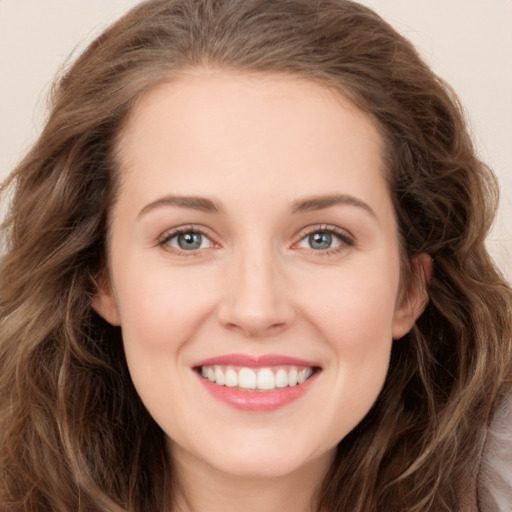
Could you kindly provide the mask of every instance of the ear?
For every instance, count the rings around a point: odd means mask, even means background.
[[[396,306],[393,319],[392,334],[393,339],[399,339],[409,332],[418,318],[424,310],[428,302],[427,286],[432,277],[433,269],[432,257],[422,252],[411,260],[412,272],[412,278],[409,282],[404,284],[404,289],[402,289]]]
[[[116,301],[110,281],[107,276],[103,276],[98,280],[96,280],[97,288],[97,292],[93,297],[91,303],[94,310],[105,320],[109,323],[115,326],[120,326],[120,317]]]

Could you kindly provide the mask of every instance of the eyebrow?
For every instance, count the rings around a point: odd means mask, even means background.
[[[167,206],[174,206],[201,211],[201,212],[212,213],[216,213],[220,211],[220,208],[211,200],[206,198],[195,196],[178,196],[170,195],[158,199],[145,206],[138,214],[139,217],[157,208]]]
[[[292,202],[292,213],[300,213],[324,209],[338,205],[345,205],[354,206],[362,209],[369,213],[373,217],[377,217],[373,209],[365,202],[353,196],[344,194],[337,194],[333,195],[328,195],[312,196]],[[217,213],[221,211],[220,207],[216,205],[213,201],[207,198],[196,196],[180,196],[170,195],[158,199],[145,206],[138,214],[139,217],[157,208],[167,206],[175,206],[199,211],[209,213]]]
[[[296,213],[312,211],[324,209],[338,205],[347,205],[357,207],[363,209],[373,217],[378,218],[375,212],[368,204],[354,196],[343,194],[335,194],[333,195],[328,195],[314,196],[296,201],[292,204],[292,212]]]

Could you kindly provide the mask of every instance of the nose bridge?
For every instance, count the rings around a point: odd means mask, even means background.
[[[243,245],[236,250],[230,263],[225,282],[225,287],[219,313],[221,322],[228,327],[239,329],[247,335],[256,336],[263,336],[284,328],[291,322],[294,316],[294,308],[287,291],[283,262],[279,258],[270,242],[264,243],[260,239]]]

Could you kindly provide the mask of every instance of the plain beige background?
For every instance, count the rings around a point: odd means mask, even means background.
[[[512,0],[361,0],[365,4],[373,8],[416,44],[423,56],[436,72],[454,87],[466,108],[472,132],[481,157],[494,169],[501,183],[502,195],[499,215],[488,242],[491,253],[512,283]],[[0,181],[12,169],[40,131],[46,112],[46,97],[51,83],[57,72],[72,54],[76,55],[97,33],[139,1],[135,0],[0,0]]]

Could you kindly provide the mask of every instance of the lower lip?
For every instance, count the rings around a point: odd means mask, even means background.
[[[279,388],[270,391],[242,390],[218,385],[199,375],[197,376],[207,391],[217,399],[238,409],[248,411],[256,411],[260,412],[271,411],[281,408],[301,397],[309,390],[320,372],[316,372],[304,382],[295,386],[283,388]]]

